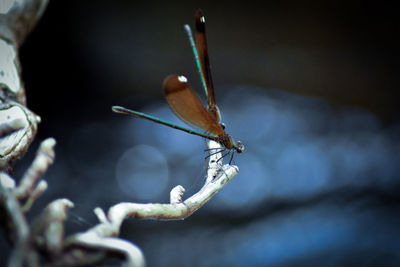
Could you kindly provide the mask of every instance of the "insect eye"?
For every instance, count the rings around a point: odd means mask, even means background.
[[[236,149],[237,153],[241,153],[243,152],[245,148],[241,141],[237,141],[236,145]]]

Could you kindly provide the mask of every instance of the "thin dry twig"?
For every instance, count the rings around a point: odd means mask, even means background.
[[[7,217],[9,221],[9,224],[12,228],[10,232],[12,235],[10,238],[15,240],[15,246],[9,258],[8,266],[22,266],[26,255],[27,255],[29,248],[29,239],[30,231],[29,226],[22,211],[20,204],[13,191],[7,190],[2,197],[5,201],[4,206],[7,213]]]
[[[63,223],[67,218],[67,209],[72,208],[74,205],[70,200],[66,199],[58,199],[48,204],[48,205],[45,209],[39,218],[37,218],[33,224],[32,229],[32,235],[35,239],[35,243],[41,248],[46,250],[49,254],[58,255],[61,251],[63,247],[64,235],[64,227]]]
[[[119,203],[111,207],[106,215],[102,209],[98,208],[94,210],[100,222],[99,224],[85,232],[76,234],[64,239],[64,222],[67,216],[67,209],[73,207],[73,203],[66,199],[61,199],[51,202],[44,211],[34,222],[31,229],[26,221],[24,213],[47,188],[47,183],[40,178],[54,160],[54,150],[55,140],[50,138],[43,141],[32,164],[26,172],[20,184],[16,188],[11,177],[4,173],[1,174],[1,186],[2,199],[6,200],[5,204],[7,213],[14,228],[16,244],[9,261],[9,266],[21,266],[25,263],[31,266],[39,266],[39,251],[46,251],[52,266],[61,266],[81,264],[95,264],[108,255],[120,254],[125,257],[124,266],[145,266],[145,259],[143,253],[136,245],[123,239],[117,238],[123,221],[128,218],[157,219],[169,220],[184,219],[192,214],[209,200],[231,180],[238,172],[238,167],[230,165],[219,165],[218,160],[222,156],[219,152],[209,158],[209,166],[204,186],[195,194],[185,200],[182,199],[185,189],[179,185],[173,188],[170,193],[170,203],[163,204],[159,203]],[[210,141],[209,148],[221,149],[220,144]]]
[[[35,185],[47,169],[54,159],[54,149],[55,141],[52,137],[42,142],[37,154],[33,162],[23,180],[18,187],[15,187],[15,182],[10,176],[3,172],[0,174],[2,180],[0,193],[1,205],[5,210],[8,222],[6,225],[10,226],[9,238],[15,242],[14,249],[10,256],[8,266],[21,266],[25,263],[29,266],[39,266],[38,253],[35,249],[34,240],[33,236],[39,236],[38,230],[34,235],[25,217],[25,213],[38,197],[47,187],[47,183],[42,179],[35,188]],[[55,228],[53,227],[47,227],[47,232]],[[48,215],[45,218],[55,218]],[[27,197],[27,202],[23,202]],[[54,230],[52,234],[54,239]]]
[[[55,155],[54,148],[56,142],[54,138],[49,138],[42,142],[35,158],[33,162],[24,175],[17,189],[16,193],[17,197],[22,199],[27,197],[31,193],[36,190],[32,191],[33,187],[35,186],[37,182],[42,176],[49,166],[53,163]]]
[[[128,245],[122,240],[113,237],[119,235],[121,225],[126,218],[154,219],[173,220],[186,218],[192,214],[214,196],[220,190],[239,172],[237,166],[227,165],[221,166],[218,162],[221,156],[219,152],[209,158],[209,167],[205,184],[198,192],[184,201],[181,200],[185,189],[179,185],[173,188],[170,193],[170,204],[150,203],[145,204],[139,203],[131,203],[127,202],[116,204],[109,209],[107,217],[101,208],[96,208],[94,211],[100,222],[99,224],[85,232],[74,235],[68,238],[66,242],[66,246],[71,246],[78,245],[91,248],[96,247],[111,251],[119,251],[126,256],[126,266],[144,266],[144,257],[139,248],[132,244]],[[220,144],[213,141],[208,142],[209,148],[215,148],[220,150]]]

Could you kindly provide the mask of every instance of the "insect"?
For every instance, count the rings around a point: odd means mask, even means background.
[[[228,152],[235,151],[238,153],[244,152],[244,145],[239,141],[235,141],[230,135],[225,132],[225,126],[220,121],[221,117],[219,109],[215,101],[214,90],[211,73],[207,47],[205,27],[205,19],[202,10],[197,10],[195,14],[195,42],[189,25],[183,25],[186,31],[194,54],[197,67],[200,75],[201,81],[207,97],[208,107],[206,109],[198,96],[189,84],[186,76],[171,75],[166,78],[163,83],[163,87],[166,99],[173,112],[183,121],[188,124],[204,131],[200,132],[176,125],[153,116],[119,106],[113,106],[112,110],[117,113],[125,114],[142,118],[161,124],[220,143]],[[218,150],[216,153],[222,152]]]

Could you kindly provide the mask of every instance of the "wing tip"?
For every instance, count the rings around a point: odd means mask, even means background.
[[[174,92],[181,91],[186,89],[188,85],[188,81],[186,77],[182,75],[169,75],[164,79],[163,86],[164,90],[167,95]]]

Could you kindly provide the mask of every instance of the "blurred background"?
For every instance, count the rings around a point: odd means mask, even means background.
[[[217,100],[227,132],[246,145],[245,153],[234,156],[240,172],[225,188],[195,214],[183,221],[161,221],[129,220],[123,223],[121,236],[141,247],[150,266],[265,266],[398,266],[400,262],[399,169],[400,158],[399,125],[399,10],[386,2],[368,1],[301,2],[295,1],[184,1],[148,1],[51,1],[42,19],[19,51],[29,107],[42,118],[37,137],[25,158],[16,167],[16,177],[20,177],[33,158],[40,141],[48,137],[56,137],[56,162],[45,175],[50,188],[36,204],[30,216],[36,216],[50,200],[66,197],[75,203],[67,223],[68,233],[83,231],[97,223],[92,211],[97,206],[107,209],[120,201],[143,202],[168,202],[170,190],[178,183],[187,188],[186,198],[202,187],[205,172],[204,142],[201,138],[138,119],[112,113],[111,105],[122,105],[184,126],[167,106],[161,87],[163,79],[170,74],[184,74],[203,98],[203,93],[190,46],[182,25],[189,24],[193,29],[195,9],[202,8],[206,17],[209,52]],[[6,260],[9,249],[1,238],[1,266]]]

